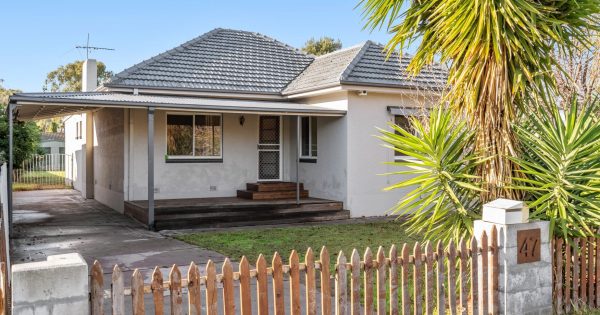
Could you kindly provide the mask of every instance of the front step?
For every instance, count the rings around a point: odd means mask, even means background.
[[[293,201],[282,200],[262,202],[258,201],[236,202],[224,201],[220,203],[207,203],[206,201],[197,203],[188,202],[175,206],[158,206],[155,210],[155,226],[156,230],[171,229],[200,228],[211,228],[241,226],[248,226],[314,222],[349,219],[350,215],[349,211],[343,209],[343,203],[338,201],[314,199],[304,200],[298,205]],[[125,202],[125,215],[129,216],[145,225],[148,219],[147,209],[135,202]]]
[[[291,199],[296,198],[296,190],[290,191],[262,191],[241,190],[237,190],[237,197],[246,199],[257,200],[266,200],[287,199]],[[300,190],[300,198],[308,198],[310,193],[306,190]]]
[[[161,219],[156,221],[156,226],[157,230],[170,229],[200,228],[219,228],[224,227],[247,226],[283,224],[327,221],[348,219],[350,215],[349,211],[345,210],[327,211],[300,211],[291,211],[284,214],[268,214],[249,216],[235,216],[217,217],[209,218],[205,217],[197,218],[190,217],[184,218]]]
[[[253,220],[251,221],[237,221],[227,222],[221,221],[212,223],[189,221],[184,222],[178,221],[156,221],[156,230],[179,229],[196,228],[200,229],[205,228],[218,228],[237,227],[248,226],[271,225],[275,225],[301,223],[312,223],[341,220],[345,220],[350,218],[350,214],[348,210],[343,210],[336,213],[318,214],[309,216],[297,217],[288,217],[280,219]]]
[[[300,198],[309,198],[309,193],[304,187],[302,183],[288,182],[260,182],[258,183],[246,183],[246,190],[237,190],[237,197],[252,200],[266,200],[289,199],[296,198],[296,194],[299,184]]]
[[[264,192],[283,191],[296,191],[298,185],[294,182],[262,182],[260,183],[247,183],[245,188],[249,191]],[[304,190],[304,187],[302,183],[299,182],[300,190]]]

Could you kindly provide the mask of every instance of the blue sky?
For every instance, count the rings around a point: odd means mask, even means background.
[[[217,27],[240,29],[259,32],[299,48],[310,37],[329,36],[340,39],[346,48],[369,39],[384,43],[389,39],[389,35],[382,31],[373,33],[362,30],[363,23],[360,10],[353,8],[359,0],[245,1],[193,1],[189,0],[155,1],[104,0],[92,1],[44,1],[10,0],[2,6],[3,46],[0,50],[0,77],[5,87],[19,89],[28,92],[41,91],[46,74],[60,65],[85,58],[85,52],[73,48],[84,43],[89,32],[92,45],[117,49],[110,52],[94,52],[90,56],[106,63],[110,71],[118,72],[136,63],[153,56]]]

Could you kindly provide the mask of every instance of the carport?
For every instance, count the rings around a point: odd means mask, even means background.
[[[9,212],[13,211],[12,188],[12,171],[14,144],[13,139],[13,123],[15,119],[27,121],[85,113],[92,115],[96,111],[103,108],[142,109],[146,110],[147,116],[147,178],[148,228],[154,228],[155,189],[154,160],[154,144],[155,114],[156,110],[169,111],[200,111],[208,113],[265,114],[297,117],[296,121],[297,135],[296,143],[300,143],[300,116],[332,116],[337,117],[345,115],[346,111],[318,106],[286,101],[280,101],[225,99],[194,97],[180,97],[148,94],[140,95],[134,90],[133,94],[114,92],[43,93],[22,93],[11,96],[8,108],[9,124],[9,165],[8,178],[9,200]],[[300,186],[296,177],[296,201],[300,204]],[[300,158],[298,149],[296,151],[296,170]],[[12,215],[9,215],[9,221],[12,227]]]

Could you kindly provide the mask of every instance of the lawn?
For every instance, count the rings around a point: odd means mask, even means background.
[[[16,170],[13,186],[14,191],[40,190],[43,189],[60,189],[70,187],[65,182],[65,171],[33,171],[21,172],[20,170]]]
[[[322,246],[327,246],[333,264],[337,259],[337,255],[341,249],[348,258],[351,254],[353,249],[358,249],[362,259],[365,248],[370,247],[374,254],[380,245],[386,250],[386,257],[392,243],[397,245],[399,252],[403,243],[407,243],[411,246],[418,240],[419,236],[408,236],[398,221],[348,224],[336,224],[309,226],[302,226],[279,228],[261,228],[233,231],[203,232],[176,236],[176,238],[194,245],[221,253],[234,260],[239,260],[243,254],[253,263],[262,252],[270,263],[274,252],[279,252],[286,262],[293,248],[297,250],[303,261],[306,250],[310,247],[315,251],[317,256]]]

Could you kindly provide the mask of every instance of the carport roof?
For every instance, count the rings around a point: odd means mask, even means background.
[[[334,109],[313,105],[284,101],[268,101],[207,98],[151,95],[138,95],[112,92],[108,93],[102,92],[77,92],[73,93],[19,93],[10,97],[10,102],[16,106],[18,120],[34,120],[74,114],[105,107],[122,108],[146,108],[151,107],[164,110],[176,110],[216,112],[256,113],[267,113],[285,115],[298,115],[339,116],[345,115],[346,110]]]

